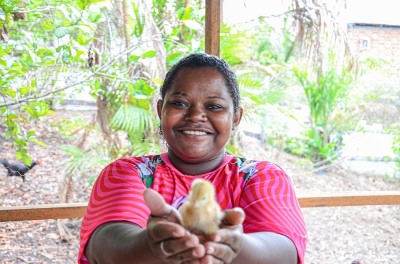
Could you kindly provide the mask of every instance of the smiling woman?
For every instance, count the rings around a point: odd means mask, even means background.
[[[167,142],[174,142],[173,146],[170,143],[168,151],[170,160],[175,167],[182,172],[189,175],[195,175],[205,173],[217,167],[221,162],[224,156],[224,147],[229,138],[234,127],[239,124],[242,114],[241,107],[234,113],[234,106],[223,77],[218,71],[212,68],[183,68],[177,74],[173,83],[166,93],[164,98],[158,102],[158,111],[162,126],[163,134]]]
[[[243,110],[240,106],[239,90],[235,74],[225,61],[216,57],[200,53],[190,55],[179,62],[168,72],[160,90],[161,98],[157,105],[162,131],[168,146],[167,153],[119,159],[104,168],[93,187],[92,194],[82,223],[79,263],[277,263],[303,263],[306,243],[306,230],[303,217],[290,179],[280,167],[268,161],[257,161],[229,155],[224,150],[233,130],[240,124]],[[186,200],[193,182],[198,179],[202,179],[211,183],[215,190],[215,199],[222,211],[220,224],[215,231],[204,230],[205,234],[191,232],[185,228],[188,224],[187,214],[181,214],[178,210]],[[215,219],[215,215],[204,206],[203,220]],[[192,196],[191,205],[204,204],[195,202]]]

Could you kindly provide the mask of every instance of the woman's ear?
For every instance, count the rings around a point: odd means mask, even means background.
[[[233,130],[239,125],[243,114],[243,108],[241,107],[239,107],[234,114],[233,127],[232,131]]]
[[[158,116],[160,119],[161,121],[161,114],[163,101],[160,99],[159,101],[158,99],[157,106],[157,110]]]

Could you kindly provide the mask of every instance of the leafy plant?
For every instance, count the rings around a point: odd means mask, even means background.
[[[399,125],[393,125],[386,130],[393,136],[392,149],[395,155],[395,162],[398,169],[400,170],[400,129]]]
[[[23,19],[7,24],[10,41],[0,41],[0,72],[2,77],[0,83],[0,110],[0,118],[7,127],[6,135],[16,148],[16,159],[22,159],[28,164],[30,160],[27,143],[32,142],[45,146],[40,140],[34,137],[34,131],[27,131],[31,120],[38,122],[42,117],[52,113],[52,104],[65,89],[75,86],[67,83],[71,83],[71,75],[77,75],[85,68],[85,49],[90,37],[87,32],[92,26],[88,13],[82,11],[67,1],[65,5],[61,5],[57,2],[29,1],[25,9],[29,11],[29,21]],[[17,10],[21,10],[17,1],[9,1],[3,7],[11,6],[15,9],[6,9],[14,14]],[[44,9],[39,8],[46,4],[53,4]],[[52,15],[44,15],[49,9]],[[70,75],[66,75],[65,71],[72,71]]]
[[[92,148],[88,150],[83,150],[80,148],[72,146],[64,146],[59,148],[70,155],[70,159],[65,161],[66,171],[67,174],[86,175],[90,174],[88,180],[89,184],[93,184],[98,175],[98,171],[110,162],[110,157],[107,156],[108,152],[107,147],[102,147],[105,146],[101,144],[96,147]]]
[[[330,142],[331,134],[341,131],[335,131],[336,128],[332,122],[335,115],[345,104],[352,80],[350,73],[344,69],[339,71],[333,67],[313,79],[307,72],[298,68],[294,67],[293,70],[295,76],[304,91],[310,111],[310,123],[306,132],[307,144],[307,150],[304,154],[315,162],[334,158],[335,154],[336,142]]]

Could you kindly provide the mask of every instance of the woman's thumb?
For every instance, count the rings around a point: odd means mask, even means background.
[[[225,210],[224,212],[224,216],[222,220],[223,223],[227,225],[237,225],[242,224],[245,218],[245,214],[243,210],[244,209],[238,208],[240,207],[236,207],[234,208]]]
[[[145,189],[143,193],[145,202],[151,211],[151,215],[156,216],[160,216],[167,215],[171,213],[171,207],[166,204],[162,196],[156,191],[152,189],[148,188],[146,189]]]

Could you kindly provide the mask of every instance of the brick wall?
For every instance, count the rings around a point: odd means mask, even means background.
[[[349,24],[347,31],[348,38],[351,50],[356,53],[362,52],[369,56],[372,56],[378,58],[382,58],[392,62],[400,66],[400,26],[367,25],[353,24]]]

